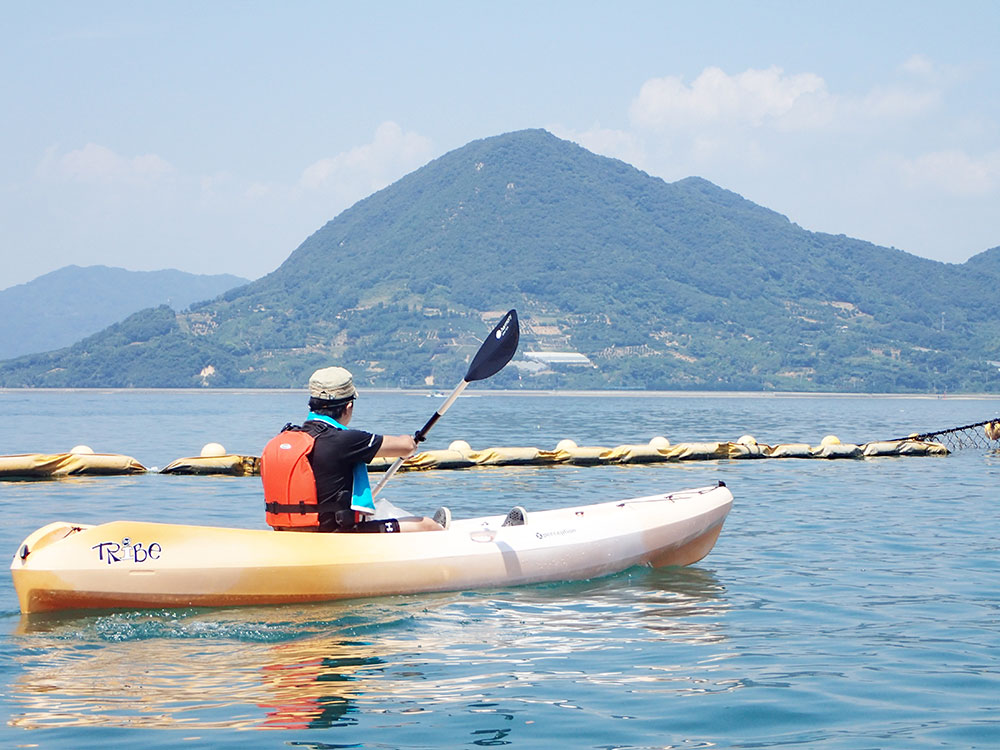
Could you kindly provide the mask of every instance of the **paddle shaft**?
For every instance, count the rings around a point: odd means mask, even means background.
[[[492,377],[512,359],[517,347],[519,336],[519,325],[516,311],[512,309],[505,315],[483,342],[473,359],[463,379],[432,417],[413,436],[418,443],[424,439],[427,433],[471,382]],[[376,496],[401,466],[404,460],[401,456],[395,460],[372,491],[372,497]]]
[[[465,388],[469,385],[469,381],[463,379],[441,406],[424,425],[415,433],[414,437],[417,442],[422,441],[430,430],[451,406]],[[384,486],[399,469],[405,459],[401,457],[394,461],[372,491],[373,497],[377,496]]]

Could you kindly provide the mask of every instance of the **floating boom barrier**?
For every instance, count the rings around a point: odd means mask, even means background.
[[[451,443],[448,449],[424,451],[404,460],[400,471],[454,470],[480,467],[637,465],[693,461],[795,458],[802,459],[859,459],[898,456],[947,456],[955,446],[1000,449],[1000,419],[930,433],[916,434],[903,438],[859,444],[843,444],[836,436],[828,435],[817,445],[794,443],[770,445],[759,443],[750,435],[744,435],[734,442],[686,442],[671,444],[665,437],[657,437],[644,444],[626,444],[613,447],[579,446],[572,440],[561,440],[553,450],[530,447],[495,447],[477,451],[461,440]],[[25,454],[0,456],[0,479],[37,479],[95,475],[136,474],[150,472],[162,474],[252,476],[259,474],[260,457],[251,455],[229,454],[219,443],[208,443],[199,456],[177,459],[162,469],[148,469],[132,457],[118,454],[96,454],[86,446],[77,446],[65,454]],[[385,472],[394,459],[378,458],[368,466],[372,472]],[[973,428],[982,429],[985,439],[968,437]]]
[[[404,460],[403,470],[451,469],[496,466],[541,466],[564,465],[583,466],[653,464],[688,461],[784,458],[824,459],[851,458],[855,459],[888,456],[948,455],[948,449],[939,443],[909,439],[873,442],[862,445],[843,444],[834,436],[826,436],[818,447],[803,443],[771,446],[759,443],[751,436],[744,436],[735,442],[694,442],[671,445],[665,438],[655,438],[646,444],[627,444],[614,447],[580,446],[570,440],[563,440],[551,451],[531,447],[493,448],[475,452],[463,441],[456,441],[446,450],[427,451]],[[372,471],[381,470],[390,462],[386,459],[377,459],[369,466]]]
[[[553,450],[530,447],[496,447],[475,451],[464,441],[455,441],[445,450],[429,450],[404,459],[400,471],[447,470],[507,466],[560,466],[632,465],[693,461],[791,458],[808,459],[871,458],[895,456],[942,456],[959,449],[970,448],[1000,451],[1000,418],[896,439],[858,444],[843,444],[836,436],[828,435],[816,446],[807,443],[761,444],[748,434],[733,442],[688,442],[672,444],[664,437],[657,437],[644,444],[627,444],[614,447],[579,446],[572,440],[561,440]],[[45,479],[78,476],[140,474],[152,471],[130,456],[118,454],[98,454],[82,444],[65,453],[49,454],[36,453],[0,456],[0,479]],[[259,475],[260,457],[251,455],[230,454],[218,443],[205,444],[200,456],[177,459],[157,472],[162,474],[252,476]],[[394,459],[378,458],[368,466],[372,472],[385,472]]]
[[[87,475],[116,475],[145,473],[147,469],[132,457],[118,454],[70,453],[51,454],[24,454],[0,456],[0,479],[17,479],[54,478]]]

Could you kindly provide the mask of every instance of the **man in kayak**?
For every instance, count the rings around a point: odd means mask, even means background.
[[[367,474],[367,464],[377,457],[406,457],[415,453],[416,443],[412,435],[387,436],[349,428],[357,393],[351,373],[342,367],[328,367],[315,371],[309,381],[309,416],[301,427],[289,426],[265,448],[261,464],[268,523],[277,530],[386,533],[443,530],[451,520],[448,508],[440,508],[433,518],[412,517],[373,519],[375,509]],[[294,460],[296,437],[304,441],[300,459]],[[307,457],[308,467],[302,464]]]

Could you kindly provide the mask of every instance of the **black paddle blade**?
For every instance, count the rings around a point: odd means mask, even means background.
[[[464,380],[470,382],[489,378],[503,368],[513,357],[518,345],[519,337],[519,326],[516,310],[511,309],[501,320],[485,340],[471,363]]]

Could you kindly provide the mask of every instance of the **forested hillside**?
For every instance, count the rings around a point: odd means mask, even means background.
[[[943,264],[842,236],[806,232],[780,215],[697,177],[669,183],[535,129],[479,140],[443,156],[345,211],[312,235],[272,274],[180,315],[163,308],[145,311],[66,350],[14,360],[0,367],[0,385],[209,386],[300,386],[314,367],[337,362],[354,369],[358,382],[382,386],[453,385],[488,328],[510,307],[517,307],[524,324],[520,356],[490,384],[507,387],[897,391],[994,391],[1000,389],[1000,327],[995,304],[1000,273],[996,248],[960,265]],[[583,364],[553,364],[533,352],[579,352]]]
[[[248,280],[231,274],[199,275],[173,270],[148,271],[142,272],[104,266],[83,267],[71,265],[43,275],[29,282],[0,290],[0,360],[30,353],[48,351],[67,346],[122,320],[129,315],[152,305],[165,304],[179,312],[194,303],[210,299]]]

